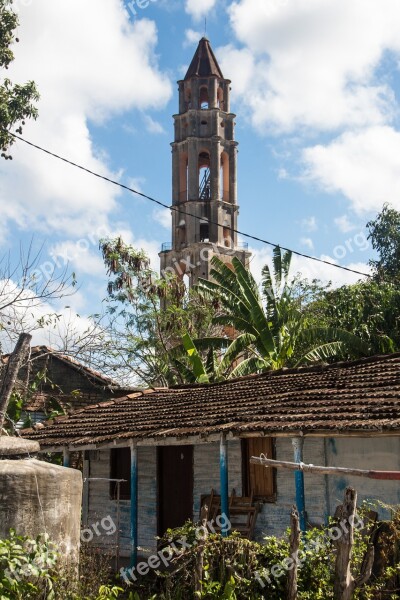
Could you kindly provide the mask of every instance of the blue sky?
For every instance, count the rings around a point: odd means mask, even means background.
[[[171,166],[170,143],[173,138],[173,115],[177,110],[177,80],[183,77],[207,22],[207,33],[225,76],[232,80],[233,110],[237,115],[236,136],[239,142],[239,230],[366,272],[368,260],[374,254],[366,241],[365,224],[388,201],[400,210],[400,142],[399,113],[400,5],[398,0],[235,0],[136,0],[134,4],[117,0],[15,0],[21,22],[15,62],[8,75],[17,82],[35,78],[41,94],[39,121],[26,124],[25,138],[166,202],[171,202]],[[67,322],[78,311],[84,324],[85,316],[100,309],[107,280],[95,240],[107,230],[149,251],[156,269],[160,244],[170,239],[169,213],[19,143],[13,149],[14,160],[0,163],[1,250],[18,256],[20,244],[44,248],[41,257],[42,273],[67,261],[81,284],[77,294],[56,306]],[[357,276],[302,259],[295,259],[293,268],[308,277],[330,279],[337,285],[357,280]],[[253,252],[252,269],[256,275],[269,257],[271,248],[250,242]],[[50,311],[49,305],[32,310],[32,318]],[[43,331],[35,340],[43,341]]]

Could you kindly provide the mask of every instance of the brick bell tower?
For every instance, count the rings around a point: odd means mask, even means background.
[[[239,208],[237,201],[237,143],[234,138],[235,115],[230,112],[230,80],[224,78],[207,38],[202,37],[184,80],[179,81],[179,113],[174,115],[175,127],[175,137],[172,148],[172,243],[163,244],[160,254],[160,269],[162,274],[169,272],[189,277],[189,285],[195,284],[199,277],[210,279],[211,261],[212,255],[217,255],[228,265],[236,255],[247,268],[250,256],[246,243],[238,243],[236,233]]]

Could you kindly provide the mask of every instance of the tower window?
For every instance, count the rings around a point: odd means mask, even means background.
[[[199,156],[198,166],[199,172],[199,198],[202,200],[210,200],[211,196],[211,189],[210,166],[210,157],[208,152],[201,152]]]
[[[186,109],[188,110],[192,108],[191,97],[191,93],[190,89],[187,89],[185,95],[185,101]]]
[[[209,224],[207,223],[200,223],[200,241],[203,242],[208,242],[209,240]]]
[[[201,87],[200,90],[200,99],[199,97],[200,103],[200,108],[203,109],[208,109],[209,107],[209,99],[208,88],[206,87]]]
[[[225,109],[224,96],[224,92],[222,87],[219,87],[217,93],[217,101],[218,107],[219,109],[224,111]]]
[[[231,233],[230,228],[224,225],[223,230],[224,246],[230,248],[231,246]]]

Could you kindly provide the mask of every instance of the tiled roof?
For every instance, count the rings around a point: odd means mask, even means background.
[[[24,430],[25,437],[38,441],[44,446],[99,444],[133,438],[139,441],[146,438],[163,439],[190,436],[205,436],[223,432],[241,435],[252,432],[262,432],[268,435],[287,435],[298,433],[320,435],[350,434],[365,435],[400,432],[400,353],[326,366],[284,370],[246,377],[217,384],[184,386],[167,389],[151,389],[89,407],[48,423],[39,430]]]
[[[71,357],[43,344],[42,346],[35,346],[31,348],[31,357],[38,355],[44,355],[48,354],[71,366],[91,379],[95,384],[112,388],[119,388],[121,387],[117,382],[101,373],[90,368]]]
[[[68,413],[71,406],[77,409],[107,399],[112,396],[117,397],[137,391],[138,388],[122,386],[114,380],[90,368],[73,358],[48,346],[43,345],[31,347],[31,360],[36,361],[44,360],[48,357],[65,365],[83,377],[88,383],[89,389],[79,390],[79,394],[66,392],[63,384],[54,373],[51,365],[45,364],[48,371],[48,381],[43,383],[44,387],[29,395],[24,402],[24,411],[31,412],[47,412],[49,403],[54,397]],[[21,379],[16,381],[16,387],[19,391],[24,393],[26,389],[25,376],[19,374]],[[5,365],[8,361],[10,354],[2,356],[0,360]],[[42,369],[43,365],[39,363],[38,369]]]
[[[195,54],[190,65],[185,77],[185,80],[198,76],[199,77],[203,77],[216,76],[223,79],[222,72],[219,66],[208,39],[203,37],[200,41]]]
[[[117,382],[99,372],[88,367],[71,357],[53,348],[43,345],[39,346],[33,346],[31,349],[31,357],[50,355],[71,366],[78,371],[83,373],[87,376],[90,377],[93,382],[99,385],[118,388],[122,387]],[[0,359],[3,364],[7,364],[10,354],[4,354]]]

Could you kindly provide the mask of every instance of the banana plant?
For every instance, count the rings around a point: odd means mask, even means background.
[[[292,254],[275,246],[273,254],[273,268],[272,273],[268,265],[263,268],[261,292],[253,276],[235,256],[230,267],[215,255],[212,259],[211,281],[200,279],[197,288],[201,295],[208,299],[213,299],[219,309],[213,320],[215,324],[223,326],[227,333],[225,337],[186,341],[186,350],[197,382],[211,376],[204,364],[200,369],[201,356],[198,352],[207,348],[219,352],[219,363],[213,370],[212,380],[234,377],[267,370],[316,362],[323,362],[333,357],[342,357],[349,352],[356,356],[369,354],[369,347],[360,338],[346,331],[336,328],[309,328],[307,322],[294,299],[289,277]]]

